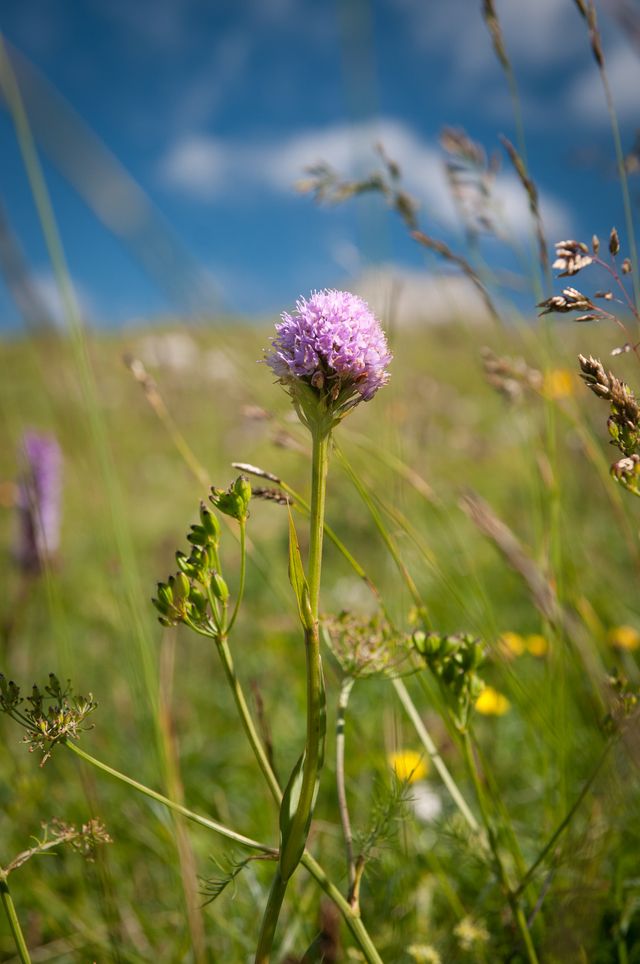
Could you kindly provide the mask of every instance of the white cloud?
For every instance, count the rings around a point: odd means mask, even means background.
[[[229,173],[227,164],[231,159],[231,153],[228,148],[210,137],[202,135],[189,135],[178,140],[171,148],[163,159],[160,166],[160,176],[163,181],[184,193],[202,199],[212,199],[223,186]]]
[[[305,168],[320,161],[328,162],[343,177],[358,177],[380,167],[380,159],[375,150],[376,143],[382,143],[386,151],[401,167],[404,187],[420,202],[426,221],[439,227],[454,228],[460,223],[449,189],[444,170],[442,153],[434,142],[423,139],[408,125],[393,118],[353,125],[336,124],[299,132],[284,140],[258,143],[224,142],[205,136],[190,136],[178,141],[161,163],[161,173],[165,182],[187,194],[210,201],[218,194],[234,189],[241,191],[250,185],[266,187],[281,193],[290,193],[295,182],[303,176]],[[496,177],[493,194],[494,212],[505,234],[523,238],[531,228],[527,196],[514,174],[506,169]],[[569,212],[561,201],[542,191],[541,205],[547,229],[553,236],[565,234],[571,223]]]
[[[391,323],[403,326],[418,326],[426,324],[440,324],[462,319],[476,323],[490,321],[490,316],[479,292],[467,279],[458,275],[436,274],[418,270],[402,269],[389,265],[381,265],[367,270],[349,282],[350,288],[364,299],[387,328]]]
[[[624,41],[619,41],[606,56],[606,67],[613,96],[617,117],[623,121],[640,122],[640,58],[637,52]],[[593,62],[589,61],[583,70],[577,76],[567,92],[566,109],[576,115],[583,121],[599,124],[609,123],[609,119],[600,74]]]
[[[492,73],[498,78],[502,75],[487,27],[482,18],[480,3],[469,4],[469,0],[450,0],[445,4],[430,4],[420,0],[389,0],[392,7],[407,17],[410,35],[416,45],[435,54],[445,51],[450,67],[446,76],[454,85],[463,82],[466,88],[469,78]],[[515,67],[545,68],[555,63],[564,62],[579,45],[585,46],[586,41],[580,26],[578,13],[573,4],[560,0],[498,0],[496,7],[507,53]]]

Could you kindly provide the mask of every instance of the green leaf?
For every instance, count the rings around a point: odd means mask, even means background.
[[[289,578],[296,597],[300,621],[305,630],[312,630],[314,623],[311,608],[309,590],[302,563],[297,534],[290,507],[289,508]]]
[[[279,817],[279,823],[281,839],[281,852],[285,849],[290,833],[292,823],[298,808],[302,783],[306,751],[303,751],[292,771],[283,794]]]

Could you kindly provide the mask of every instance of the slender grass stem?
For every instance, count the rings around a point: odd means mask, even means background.
[[[401,554],[396,544],[389,534],[374,502],[341,450],[336,447],[336,453],[342,466],[367,508],[386,547],[393,559],[410,593],[415,604],[420,607],[424,606],[424,602],[410,573],[402,559]]]
[[[604,764],[614,741],[610,741],[606,746],[592,773],[584,785],[578,796],[538,856],[528,869],[514,893],[517,898],[530,883],[536,871],[545,859],[569,825],[593,784]]]
[[[479,833],[481,829],[479,823],[469,807],[428,732],[404,683],[400,678],[394,678],[392,682],[397,695],[412,723],[417,734],[439,774],[452,798],[471,830],[475,833]]]
[[[31,964],[31,958],[29,952],[20,924],[7,882],[6,875],[4,872],[0,872],[0,897],[5,912],[20,961],[24,964]]]
[[[65,745],[75,754],[101,771],[130,786],[151,799],[155,800],[174,812],[244,847],[277,857],[277,850],[243,835],[209,818],[200,815],[131,778],[90,755],[74,743],[68,741]]]
[[[525,916],[517,895],[511,886],[500,854],[493,824],[479,776],[469,732],[465,731],[462,736],[465,760],[473,783],[486,832],[497,875],[510,907],[525,948],[529,964],[538,964],[538,959]]]
[[[637,319],[640,306],[640,283],[638,277],[638,258],[635,234],[633,213],[623,150],[617,116],[607,73],[603,59],[598,64],[608,112],[610,118],[616,161],[621,188],[627,236],[633,269],[631,273],[636,307],[635,315]]]
[[[339,809],[345,844],[350,898],[353,898],[353,892],[356,879],[356,873],[352,832],[346,795],[344,763],[346,711],[354,681],[353,677],[345,677],[342,682],[339,695],[336,725],[336,778]]]

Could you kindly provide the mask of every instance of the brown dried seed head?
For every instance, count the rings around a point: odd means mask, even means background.
[[[610,234],[609,243],[609,250],[611,255],[615,257],[619,253],[620,245],[618,233],[615,227],[613,227]]]
[[[600,246],[600,242],[598,236],[594,234],[592,238],[592,250],[594,255],[598,254]]]
[[[621,268],[622,273],[627,274],[631,273],[632,269],[631,262],[629,258],[625,258],[622,263]]]

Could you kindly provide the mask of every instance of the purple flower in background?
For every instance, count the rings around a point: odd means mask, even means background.
[[[60,536],[60,515],[62,458],[59,445],[54,436],[27,431],[22,437],[21,452],[24,466],[17,488],[17,501],[19,528],[15,554],[18,563],[27,570],[39,570],[54,556],[59,546]]]
[[[283,313],[281,323],[276,325],[277,334],[265,359],[279,379],[290,389],[299,381],[309,386],[337,412],[343,414],[360,401],[368,401],[389,378],[386,368],[392,357],[380,324],[364,301],[352,293],[334,290],[312,292],[310,299],[300,298],[293,314]]]

